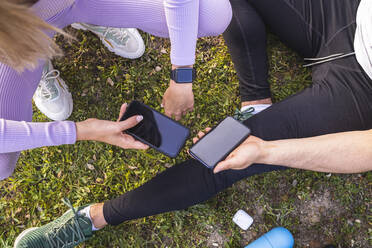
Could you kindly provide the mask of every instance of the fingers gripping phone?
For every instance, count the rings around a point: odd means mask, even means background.
[[[250,129],[238,121],[231,117],[227,117],[214,128],[198,141],[189,151],[190,155],[212,170],[219,162],[223,160],[237,147],[250,135]]]
[[[189,129],[168,117],[138,101],[133,101],[128,106],[126,111],[122,117],[121,121],[125,120],[135,115],[143,115],[143,120],[133,127],[124,132],[132,136],[136,139],[144,143],[166,155],[173,158],[177,156],[184,145],[189,135]]]

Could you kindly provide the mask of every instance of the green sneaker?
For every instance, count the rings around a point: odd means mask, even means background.
[[[71,248],[89,239],[93,235],[92,224],[89,218],[84,215],[77,214],[81,210],[87,206],[81,207],[75,210],[68,199],[63,199],[63,202],[71,208],[57,219],[41,227],[28,229],[22,232],[17,238],[14,245],[14,248]]]
[[[233,117],[237,120],[242,122],[253,116],[255,114],[253,114],[255,110],[254,107],[251,107],[243,111],[241,111],[238,109],[236,109],[236,110]]]

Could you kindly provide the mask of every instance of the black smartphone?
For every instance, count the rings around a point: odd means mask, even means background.
[[[146,144],[164,154],[170,157],[175,158],[181,150],[190,134],[189,129],[179,123],[138,101],[132,101],[128,106],[124,114],[121,119],[121,121],[125,120],[135,115],[143,115],[143,120],[136,125],[136,126],[125,131],[128,134],[132,136],[136,139]]]
[[[250,129],[238,121],[231,117],[227,117],[222,121],[214,128],[198,141],[189,151],[190,155],[212,170],[219,162],[223,160],[237,147],[250,135]]]

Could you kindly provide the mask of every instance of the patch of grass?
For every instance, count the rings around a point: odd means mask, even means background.
[[[183,211],[167,213],[124,223],[117,227],[109,227],[97,233],[93,239],[81,247],[214,247],[213,243],[223,247],[242,247],[272,228],[281,225],[290,229],[296,237],[296,247],[317,247],[326,242],[336,242],[342,247],[366,247],[371,243],[370,232],[371,173],[343,176],[291,170],[255,176],[240,182],[206,202]],[[45,224],[59,216],[66,210],[60,199],[67,196],[76,206],[110,199],[136,188],[173,164],[189,158],[184,149],[178,159],[170,159],[154,151],[125,151],[108,145],[91,142],[80,142],[73,146],[48,147],[22,152],[16,171],[12,177],[0,183],[1,192],[0,205],[0,247],[11,247],[17,235],[26,228]],[[67,55],[53,62],[69,86],[74,98],[74,111],[70,120],[79,121],[91,117],[116,120],[121,103],[138,98],[159,111],[162,95],[168,85],[169,57],[169,41],[144,34],[147,50],[143,57],[133,61],[120,58],[107,51],[96,37],[88,33],[77,32],[79,42],[68,44],[57,38]],[[182,123],[192,128],[192,135],[229,115],[239,106],[238,83],[234,69],[222,37],[199,40],[197,58],[198,78],[194,85],[195,101],[195,111],[184,118]],[[275,101],[279,101],[311,84],[311,71],[301,68],[301,59],[283,45],[274,37],[269,38],[270,80]],[[255,225],[245,233],[232,223],[232,216],[239,209],[244,209],[254,217]],[[35,107],[34,121],[48,121]],[[107,83],[108,77],[113,81],[113,85]],[[93,165],[93,170],[87,168],[87,164]],[[154,70],[158,66],[162,67],[160,71]]]

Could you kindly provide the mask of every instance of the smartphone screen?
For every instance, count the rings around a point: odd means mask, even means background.
[[[142,115],[144,119],[132,128],[125,131],[135,138],[149,145],[159,151],[171,157],[176,157],[184,145],[189,135],[189,129],[183,126],[179,123],[154,110],[142,103],[137,101],[133,101],[128,106],[126,111],[121,120],[125,120],[135,115]]]
[[[218,163],[224,159],[238,146],[250,135],[250,129],[238,121],[231,117],[227,117],[195,144],[189,151],[192,156],[199,161],[209,168],[214,168]]]

